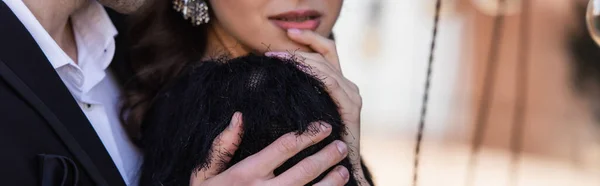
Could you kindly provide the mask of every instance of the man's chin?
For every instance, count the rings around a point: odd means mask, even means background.
[[[138,10],[146,1],[147,0],[97,0],[99,3],[116,11],[123,14],[130,14]]]

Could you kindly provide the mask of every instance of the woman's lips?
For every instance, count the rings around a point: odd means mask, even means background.
[[[318,12],[310,10],[297,10],[295,11],[291,11],[269,17],[269,20],[279,27],[285,30],[292,29],[292,28],[297,29],[301,29],[316,30],[320,24],[320,20],[321,14]]]
[[[285,30],[292,29],[292,28],[299,29],[312,30],[314,31],[319,26],[320,22],[320,20],[319,19],[307,20],[300,22],[291,21],[273,20],[274,19],[270,20],[276,25],[281,28]]]

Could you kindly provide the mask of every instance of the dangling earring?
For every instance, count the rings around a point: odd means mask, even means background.
[[[206,2],[204,1],[206,0],[173,0],[173,8],[178,12],[182,13],[184,17],[184,19],[189,20],[187,19],[191,18],[191,22],[196,26],[200,25],[204,23],[208,23],[210,19],[208,11],[208,7]]]

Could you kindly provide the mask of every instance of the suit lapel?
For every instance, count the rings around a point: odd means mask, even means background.
[[[2,2],[0,6],[0,39],[0,70],[0,76],[12,85],[47,121],[90,176],[100,185],[125,185],[120,174],[96,133],[70,93],[30,34],[8,7]]]

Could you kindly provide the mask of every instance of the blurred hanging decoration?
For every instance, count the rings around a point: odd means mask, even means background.
[[[516,97],[514,105],[515,109],[512,122],[512,128],[510,140],[511,156],[511,162],[509,172],[511,185],[518,185],[518,176],[522,145],[523,137],[523,130],[524,130],[528,96],[529,70],[529,65],[530,29],[531,5],[530,0],[521,0],[521,9],[519,32],[519,44],[518,59],[515,71],[517,75],[515,79],[516,91]]]
[[[413,175],[412,186],[418,186],[418,179],[421,148],[425,126],[425,123],[428,105],[430,86],[431,88],[431,80],[435,49],[440,17],[441,7],[441,0],[436,0],[436,7],[433,26],[432,36],[427,67],[426,79],[424,89],[424,94],[423,94],[420,117],[418,128],[416,141],[414,154],[413,169]]]
[[[363,49],[365,57],[370,57],[379,55],[381,45],[380,28],[382,4],[383,0],[370,0],[370,7],[367,21],[367,25],[365,34],[363,38]]]
[[[590,0],[587,10],[586,17],[587,26],[591,36],[596,43],[600,45],[600,0]]]
[[[511,156],[511,162],[509,170],[510,180],[511,185],[517,185],[518,181],[518,173],[521,153],[523,129],[526,123],[525,120],[528,96],[529,66],[529,34],[531,10],[530,0],[519,0],[520,13],[519,40],[519,48],[517,65],[515,70],[516,72],[515,84],[516,96],[514,107],[515,112],[512,119],[512,128],[510,140]],[[497,0],[497,6],[494,23],[486,70],[484,80],[483,94],[480,103],[476,117],[475,128],[472,135],[473,137],[467,175],[467,186],[474,185],[475,179],[474,180],[475,169],[478,163],[478,154],[481,148],[487,126],[490,109],[490,102],[494,92],[494,86],[496,70],[502,38],[502,34],[504,25],[504,19],[507,14],[501,12],[506,12],[504,8],[509,8],[510,3],[517,2],[513,0]]]
[[[505,15],[503,16],[513,15],[519,13],[521,8],[521,1],[523,0],[505,0],[505,4],[504,2],[501,8],[500,5],[499,1],[503,1],[503,0],[471,0],[472,3],[476,9],[486,15],[490,16],[494,16]]]
[[[490,113],[490,103],[494,93],[494,87],[499,56],[504,27],[505,15],[506,9],[509,1],[515,1],[513,0],[490,0],[487,6],[494,8],[495,13],[488,12],[487,14],[495,17],[493,25],[491,40],[489,50],[487,56],[487,61],[483,83],[483,92],[479,102],[479,106],[475,117],[474,129],[472,132],[472,141],[470,155],[467,167],[468,168],[466,180],[466,185],[470,186],[474,185],[475,177],[475,169],[478,164],[478,155],[482,145],[484,138]],[[495,6],[489,5],[489,3],[495,3]]]

